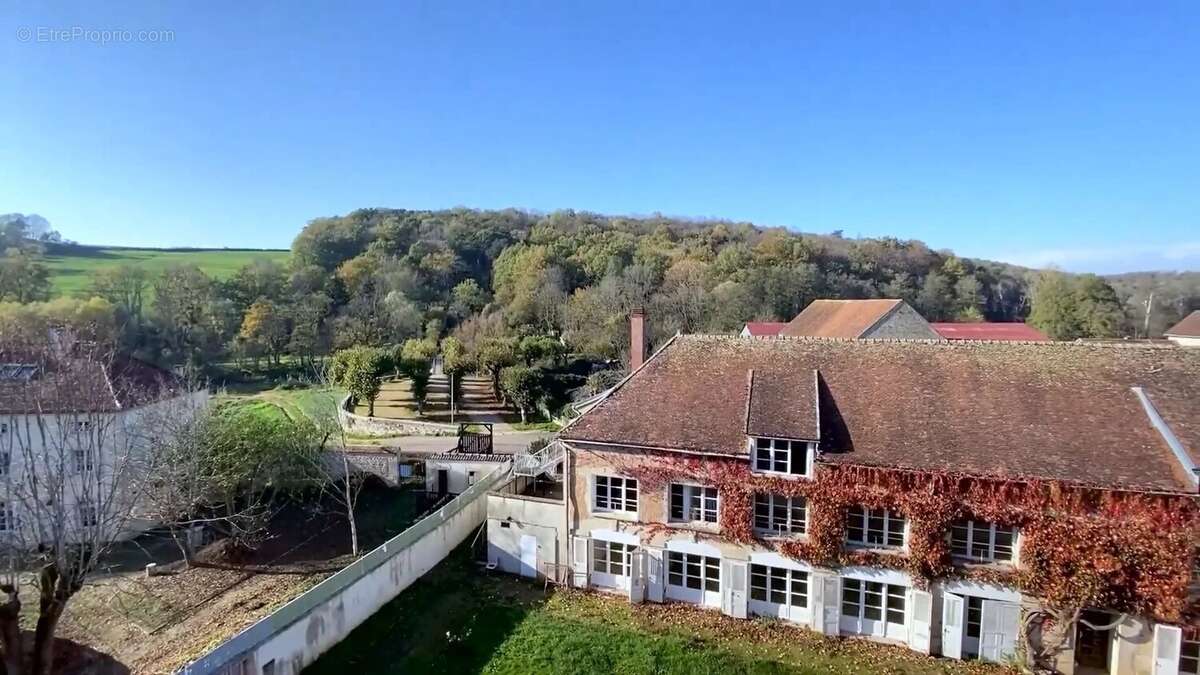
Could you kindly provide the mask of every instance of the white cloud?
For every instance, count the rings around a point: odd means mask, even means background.
[[[1101,247],[1081,247],[1027,250],[998,256],[1000,260],[1035,268],[1054,266],[1071,271],[1088,271],[1104,273],[1151,270],[1200,270],[1200,240],[1150,245],[1132,245]]]

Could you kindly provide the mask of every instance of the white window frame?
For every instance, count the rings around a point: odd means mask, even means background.
[[[687,483],[671,482],[667,488],[667,508],[668,522],[713,525],[719,523],[720,513],[720,492],[716,487]],[[673,496],[676,487],[682,488],[683,516],[676,516],[674,512]],[[713,515],[711,520],[706,516],[710,513]],[[691,518],[695,514],[700,518]],[[712,504],[711,510],[709,506],[710,500]]]
[[[1000,526],[993,522],[973,519],[954,521],[949,528],[949,540],[951,555],[956,560],[979,563],[1017,564],[1019,555],[1020,529],[1012,526]],[[1012,530],[1011,556],[1006,559],[997,559],[996,554],[996,533],[1003,530]],[[959,552],[956,548],[956,529],[966,528],[965,551]],[[984,550],[984,555],[971,555],[980,548]],[[982,537],[986,541],[976,541]],[[981,524],[986,527],[976,527]]]
[[[637,514],[640,497],[638,479],[628,477],[597,474],[592,477],[592,511],[599,513],[612,513]],[[606,494],[604,506],[600,502],[599,489],[601,480],[603,480]],[[614,490],[619,490],[622,496],[614,498]],[[618,481],[621,487],[615,487],[613,481]],[[630,501],[630,494],[632,490],[632,505]]]
[[[751,437],[749,441],[750,449],[751,471],[755,473],[792,477],[811,477],[815,454],[816,443],[809,441],[768,437]],[[804,464],[803,471],[794,471],[793,460],[796,456],[799,444],[804,446],[801,454]],[[759,455],[763,452],[768,453],[765,459]]]
[[[1180,675],[1200,675],[1200,641],[1183,639],[1180,643],[1179,670]]]
[[[632,566],[632,554],[637,547],[634,545],[597,538],[592,538],[592,567],[591,571],[595,574],[603,574],[618,577],[629,577]]]
[[[667,575],[667,585],[677,588],[710,593],[719,593],[721,589],[721,559],[717,557],[668,549],[666,553]],[[687,584],[690,579],[697,579],[698,589]],[[691,569],[697,569],[699,574],[690,574]],[[681,583],[674,583],[677,579]]]
[[[89,473],[95,470],[94,454],[91,450],[85,449],[75,449],[72,454],[73,466],[76,473]]]
[[[887,550],[906,550],[908,541],[909,522],[905,515],[887,508],[875,509],[859,504],[851,506],[847,515],[845,537],[846,544],[853,547]],[[871,534],[870,522],[873,517],[879,517],[877,512],[882,512],[883,524],[883,542],[870,542]],[[860,508],[862,512],[858,529],[862,530],[863,536],[861,540],[851,538],[852,523],[857,516],[853,511]],[[897,520],[902,522],[900,534],[901,544],[894,544],[889,541],[893,532],[892,524]]]
[[[811,577],[809,572],[790,568],[776,567],[760,563],[751,562],[750,567],[749,597],[752,601],[806,610],[809,606]],[[802,599],[800,605],[793,602],[797,593],[795,589],[796,582],[803,582],[803,591],[799,594]],[[782,594],[782,602],[777,601],[780,593]],[[779,583],[783,588],[776,588]]]
[[[10,502],[6,501],[0,501],[0,532],[11,532],[16,530],[16,526],[15,515]]]
[[[791,536],[807,536],[808,510],[807,499],[803,496],[787,496],[774,493],[767,493],[755,492],[753,506],[753,522],[755,532],[761,535],[786,537]],[[762,527],[759,518],[759,509],[760,503],[766,506],[768,527]],[[793,513],[797,507],[795,503],[798,499],[802,503],[799,507],[803,512],[803,518],[797,523],[793,518]],[[774,527],[775,523],[781,519],[785,524],[785,529]],[[783,511],[780,519],[779,511]],[[782,504],[777,503],[782,500]]]
[[[873,635],[879,637],[889,637],[889,626],[893,627],[893,633],[906,632],[909,615],[908,587],[901,585],[846,577],[841,580],[841,595],[838,599],[840,617],[855,624],[859,627],[857,634]],[[878,596],[880,604],[876,606],[868,603],[868,596]],[[869,609],[880,611],[878,618],[872,618],[867,615]],[[893,608],[892,602],[898,599],[902,607],[898,610]],[[900,613],[900,622],[891,621],[896,611]],[[848,604],[856,609],[855,613],[847,613]],[[848,596],[854,596],[851,602],[847,600]]]
[[[79,501],[76,506],[79,516],[81,526],[85,528],[94,527],[98,526],[99,522],[99,511],[95,504],[88,501]]]

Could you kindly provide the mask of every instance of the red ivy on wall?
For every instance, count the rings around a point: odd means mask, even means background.
[[[820,464],[813,479],[791,479],[753,474],[746,459],[687,458],[660,452],[651,459],[613,459],[622,473],[638,479],[644,490],[658,490],[671,481],[688,480],[719,488],[721,497],[720,536],[741,543],[757,542],[791,558],[825,566],[864,565],[906,570],[917,583],[956,577],[1012,585],[1056,607],[1104,607],[1175,623],[1184,619],[1200,510],[1195,500],[1186,496],[1113,491],[1066,485],[1060,482],[985,479],[944,472],[920,472],[854,465]],[[946,536],[952,522],[968,517],[1021,528],[1020,567],[953,566]],[[900,511],[909,521],[908,551],[902,555],[847,549],[843,546],[846,512],[854,504]],[[807,538],[759,540],[753,529],[753,503],[756,492],[808,498]]]

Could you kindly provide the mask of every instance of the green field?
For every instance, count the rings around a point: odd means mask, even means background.
[[[44,259],[50,271],[55,294],[63,296],[73,296],[87,289],[92,274],[99,269],[124,265],[133,265],[146,269],[152,276],[168,267],[176,265],[195,265],[211,276],[221,279],[229,278],[241,267],[256,260],[270,260],[284,264],[291,254],[285,250],[227,250],[223,249],[183,250],[70,247],[48,253]]]
[[[285,417],[296,419],[303,417],[318,419],[330,419],[336,416],[336,406],[346,394],[344,390],[333,388],[312,387],[299,389],[286,389],[278,388],[260,392],[252,395],[226,394],[219,396],[217,400],[218,405],[227,406],[236,406],[239,412],[252,412],[256,414]]]
[[[678,604],[632,606],[621,597],[570,591],[544,593],[542,586],[504,575],[488,575],[460,548],[305,670],[304,675],[334,675],[342,673],[485,673],[493,675],[621,673],[655,675],[747,674],[838,675],[908,674],[913,675],[997,674],[1011,671],[1000,667],[925,657],[902,647],[827,637],[777,621],[731,619],[716,612]]]

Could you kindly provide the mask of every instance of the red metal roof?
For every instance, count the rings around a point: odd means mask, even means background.
[[[768,337],[778,335],[782,329],[787,324],[784,322],[749,322],[745,324],[744,331],[748,331],[750,336],[759,336]]]
[[[949,323],[931,323],[934,330],[943,338],[949,340],[982,340],[1005,341],[1033,341],[1040,342],[1049,341],[1048,337],[1028,324],[1015,322],[993,322]]]

